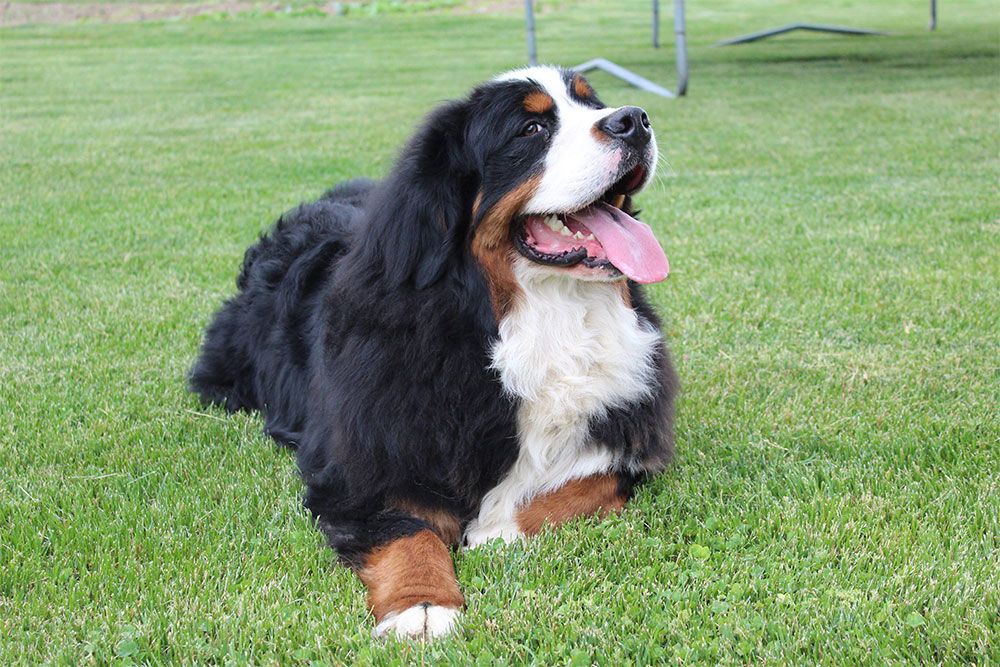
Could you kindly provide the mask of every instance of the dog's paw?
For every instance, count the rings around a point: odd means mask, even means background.
[[[386,615],[377,625],[373,632],[374,636],[378,638],[385,638],[391,634],[401,638],[427,639],[447,636],[455,630],[460,610],[428,603],[423,603],[409,608],[401,612],[393,612]]]
[[[504,543],[509,544],[523,540],[525,537],[515,522],[482,526],[474,521],[466,532],[463,549],[475,549],[494,540],[500,540]]]

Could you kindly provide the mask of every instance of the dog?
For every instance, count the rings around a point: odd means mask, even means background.
[[[673,415],[678,383],[658,320],[640,286],[667,278],[668,261],[649,227],[635,218],[632,197],[651,181],[659,155],[648,115],[639,107],[607,108],[584,77],[570,70],[536,66],[503,74],[431,112],[403,150],[391,174],[380,182],[352,180],[287,213],[245,253],[236,296],[224,303],[212,320],[189,378],[192,391],[230,411],[262,411],[267,435],[295,449],[306,490],[303,501],[336,553],[366,584],[377,636],[438,637],[455,631],[464,605],[448,548],[521,539],[575,517],[620,512],[638,482],[663,470],[673,454]]]

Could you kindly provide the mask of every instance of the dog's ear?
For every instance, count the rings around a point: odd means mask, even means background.
[[[466,146],[468,118],[468,104],[451,103],[432,112],[404,149],[393,172],[382,184],[370,202],[368,245],[376,256],[370,258],[382,264],[385,276],[395,284],[410,282],[420,290],[436,282],[457,259],[464,246],[479,177]]]

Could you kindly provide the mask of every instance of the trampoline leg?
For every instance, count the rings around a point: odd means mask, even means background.
[[[538,63],[537,58],[535,29],[532,0],[525,0],[528,56],[529,64],[535,67]]]
[[[678,78],[678,87],[675,93],[604,58],[595,58],[570,69],[583,72],[595,69],[600,69],[621,79],[632,85],[661,96],[670,98],[685,95],[688,83],[688,63],[687,58],[684,4],[685,0],[674,0],[674,24]],[[528,59],[532,66],[537,65],[537,54],[532,0],[525,0]],[[658,0],[653,0],[653,38],[654,46],[658,46],[659,31],[658,26],[659,11]]]
[[[652,44],[653,48],[660,48],[659,37],[659,0],[652,0]]]
[[[685,0],[674,0],[674,26],[676,49],[676,62],[678,77],[678,81],[676,93],[677,96],[685,96],[688,84],[688,63],[687,58],[686,33]]]

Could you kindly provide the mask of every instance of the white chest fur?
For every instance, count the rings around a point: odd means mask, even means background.
[[[519,454],[510,472],[484,497],[478,516],[466,530],[466,542],[471,548],[493,538],[513,539],[520,536],[515,519],[517,509],[535,495],[556,489],[566,482],[609,470],[616,463],[613,453],[601,443],[592,442],[588,437],[590,420],[608,409],[641,399],[652,391],[654,375],[653,355],[660,340],[659,332],[642,322],[623,300],[620,285],[571,279],[521,260],[515,263],[515,273],[523,293],[499,326],[499,338],[492,352],[493,366],[497,369],[506,390],[521,400],[518,416]]]

